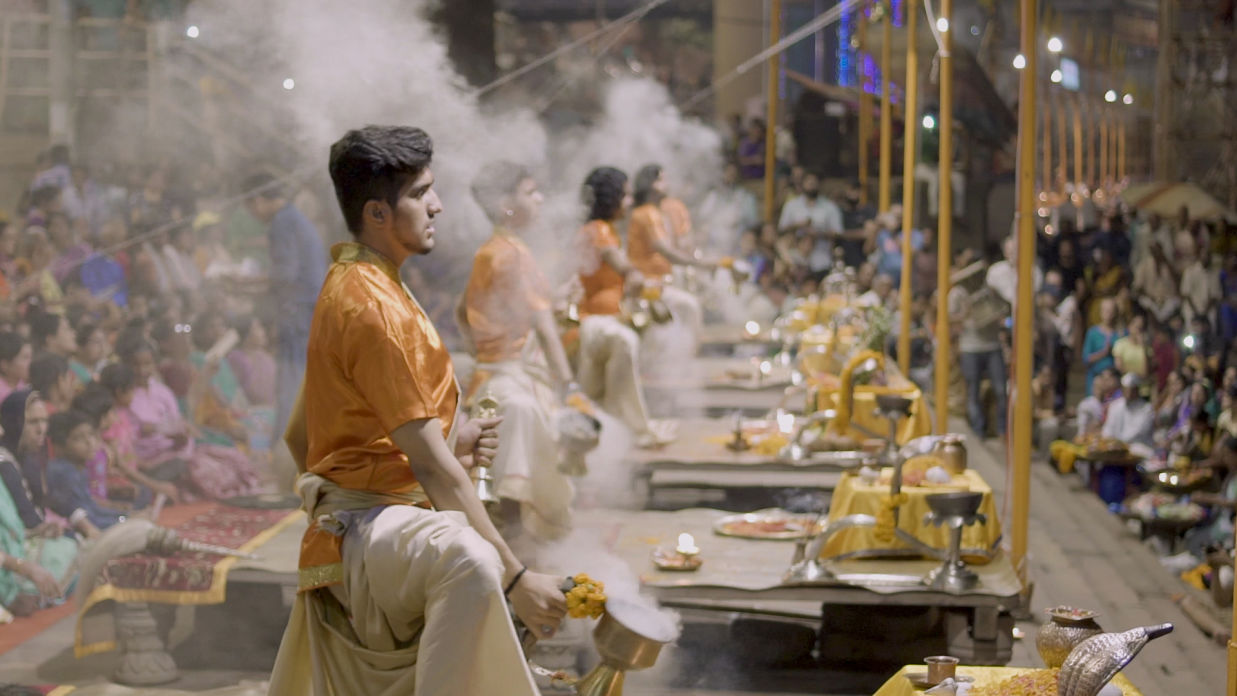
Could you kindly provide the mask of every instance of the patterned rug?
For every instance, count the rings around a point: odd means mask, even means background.
[[[227,574],[238,561],[236,557],[183,551],[167,556],[144,553],[113,559],[103,568],[99,584],[93,589],[80,610],[75,643],[75,654],[79,657],[115,649],[110,608],[96,606],[107,601],[197,605],[221,604],[226,600]],[[186,540],[212,544],[250,553],[305,516],[300,510],[238,508],[212,502],[184,517],[180,523],[172,526],[178,536]]]

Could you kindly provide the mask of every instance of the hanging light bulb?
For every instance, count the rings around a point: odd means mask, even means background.
[[[1111,89],[1109,89],[1104,96],[1105,101],[1109,103],[1114,103],[1117,99],[1117,95],[1115,91]]]
[[[1012,62],[1013,66],[1016,70],[1023,70],[1026,66],[1026,60],[1025,56],[1021,52],[1014,57]]]
[[[944,17],[939,17],[936,22],[936,27],[939,32],[943,33],[948,31],[950,27],[949,20]]]
[[[1058,84],[1063,81],[1063,72],[1059,69],[1054,69],[1050,76],[1051,83]]]
[[[1049,38],[1047,45],[1048,50],[1052,53],[1060,53],[1063,49],[1063,41],[1057,35]]]

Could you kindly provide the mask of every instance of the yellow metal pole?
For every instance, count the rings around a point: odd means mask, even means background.
[[[883,9],[882,26],[882,39],[880,65],[882,81],[881,88],[879,171],[879,193],[878,197],[879,211],[883,213],[889,210],[891,206],[892,119],[891,85],[892,81],[892,11],[889,1],[885,0],[882,5]]]
[[[1058,189],[1062,194],[1065,190],[1065,185],[1068,180],[1068,167],[1066,111],[1064,99],[1059,93],[1056,97],[1057,119],[1058,158],[1059,162],[1057,176]]]
[[[1035,251],[1035,205],[1033,188],[1035,156],[1037,46],[1036,41],[1037,0],[1021,0],[1021,50],[1027,61],[1021,76],[1019,107],[1019,135],[1017,183],[1018,189],[1017,214],[1017,265],[1018,269],[1014,335],[1014,389],[1011,395],[1013,403],[1012,478],[1009,484],[1012,507],[1012,559],[1014,567],[1025,588],[1028,578],[1025,561],[1028,547],[1028,523],[1030,503],[1030,462],[1032,446],[1032,402],[1031,398],[1033,318],[1033,274]]]
[[[859,87],[860,87],[858,123],[859,140],[858,161],[858,176],[860,188],[860,204],[865,206],[869,203],[870,146],[872,135],[872,122],[873,100],[866,86],[866,75],[861,68],[859,72]],[[865,55],[867,47],[868,19],[862,6],[858,12],[859,17],[858,34],[860,56]]]
[[[1042,191],[1045,195],[1052,190],[1052,181],[1053,177],[1052,162],[1052,120],[1051,115],[1052,111],[1050,107],[1043,109],[1044,118],[1043,129],[1041,137],[1041,142],[1043,157],[1042,182]]]
[[[1073,119],[1074,161],[1074,182],[1076,188],[1080,186],[1084,183],[1083,172],[1083,147],[1081,111],[1082,107],[1080,95],[1074,98]]]
[[[899,299],[900,329],[898,344],[898,363],[903,375],[909,374],[910,362],[910,326],[912,246],[911,239],[914,220],[915,189],[914,172],[918,150],[917,137],[919,127],[918,118],[918,84],[919,78],[916,39],[919,5],[917,0],[906,0],[906,58],[904,136],[902,249],[902,263]]]
[[[1119,135],[1120,131],[1119,122],[1119,107],[1114,105],[1109,111],[1109,130],[1111,142],[1109,150],[1110,156],[1110,165],[1109,169],[1114,185],[1119,183],[1121,179],[1119,172],[1119,156],[1120,150]]]
[[[1228,696],[1232,696],[1237,694],[1237,641],[1237,609],[1233,611],[1231,635],[1228,645],[1228,651],[1227,692]],[[1234,583],[1234,597],[1235,601],[1233,606],[1237,608],[1237,587],[1237,583]]]
[[[940,8],[941,16],[948,22],[949,30],[943,33],[939,67],[939,129],[938,170],[939,188],[937,248],[938,261],[936,336],[934,386],[934,404],[937,434],[948,432],[948,404],[951,361],[950,324],[947,299],[950,288],[952,248],[953,197],[952,193],[953,127],[953,71],[952,58],[953,0],[942,0]]]
[[[1086,178],[1088,190],[1093,191],[1097,188],[1097,161],[1095,125],[1096,118],[1094,104],[1084,98],[1086,105],[1086,118],[1083,123],[1086,148]]]
[[[768,59],[767,90],[767,105],[765,153],[764,204],[764,218],[766,222],[774,222],[775,206],[776,129],[778,113],[778,89],[781,54],[775,54]],[[773,47],[781,38],[781,0],[771,0],[769,21],[770,31],[769,45]]]
[[[1125,118],[1121,118],[1118,127],[1118,173],[1120,180],[1124,181],[1127,176],[1127,162],[1126,158],[1127,150],[1127,139]]]
[[[1108,183],[1108,115],[1106,106],[1101,106],[1098,116],[1098,121],[1100,121],[1100,188],[1106,187]]]

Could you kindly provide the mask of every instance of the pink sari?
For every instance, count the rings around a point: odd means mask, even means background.
[[[139,467],[148,470],[173,460],[184,460],[188,466],[188,478],[198,492],[208,498],[219,499],[256,493],[260,488],[259,478],[252,464],[244,453],[232,447],[195,443],[191,436],[178,446],[176,436],[188,433],[190,428],[181,415],[174,393],[158,379],[151,379],[148,384],[137,387],[125,419]],[[154,433],[145,436],[141,434],[142,424],[152,426]]]

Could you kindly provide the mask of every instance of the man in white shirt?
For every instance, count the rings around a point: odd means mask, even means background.
[[[709,192],[701,206],[699,216],[708,231],[706,246],[717,253],[729,254],[734,251],[743,232],[757,228],[760,223],[758,203],[754,195],[741,185],[738,165],[732,162],[725,165],[721,186]]]
[[[1096,376],[1093,382],[1093,394],[1084,398],[1077,407],[1077,434],[1085,435],[1101,432],[1105,424],[1111,404],[1112,396],[1118,385],[1117,372],[1112,368],[1108,368]]]
[[[825,196],[821,195],[819,178],[814,174],[807,173],[804,177],[802,185],[802,193],[789,199],[783,207],[778,225],[779,230],[797,232],[806,228],[817,240],[813,255],[824,254],[823,262],[826,268],[831,266],[832,239],[843,232],[843,222],[840,208]]]
[[[1055,383],[1054,388],[1054,406],[1059,410],[1064,407],[1065,397],[1068,391],[1068,379],[1080,327],[1078,302],[1071,288],[1065,288],[1062,273],[1058,270],[1051,270],[1045,275],[1043,291],[1053,297],[1053,306],[1047,310],[1049,320],[1056,334],[1056,339],[1051,358]]]
[[[1181,309],[1181,301],[1171,263],[1164,249],[1158,241],[1153,240],[1147,254],[1135,267],[1133,279],[1133,290],[1138,303],[1160,323],[1164,323]]]
[[[1218,280],[1211,277],[1216,274],[1206,268],[1192,243],[1183,248],[1188,253],[1186,257],[1187,263],[1182,274],[1180,292],[1183,302],[1183,314],[1188,324],[1197,316],[1201,316],[1209,319],[1214,304],[1219,302]]]
[[[862,294],[856,301],[857,305],[865,308],[878,307],[892,308],[892,299],[894,295],[894,279],[887,274],[876,275],[870,290]]]
[[[1002,247],[1004,259],[995,263],[988,269],[985,282],[1013,308],[1017,294],[1018,273],[1017,268],[1017,238],[1011,234],[1003,243]],[[1043,279],[1043,273],[1037,266],[1033,266],[1033,293],[1039,292]]]
[[[1102,437],[1116,439],[1131,445],[1138,444],[1151,448],[1155,413],[1152,404],[1142,396],[1142,379],[1131,372],[1122,378],[1122,397],[1112,403],[1102,429]]]

